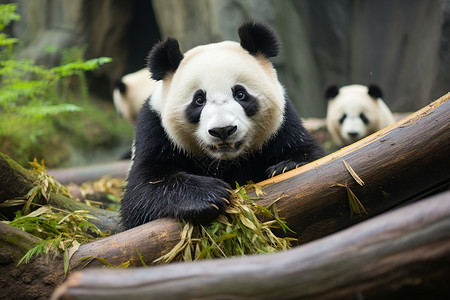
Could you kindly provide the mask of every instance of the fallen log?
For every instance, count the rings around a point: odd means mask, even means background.
[[[258,255],[247,257],[185,263],[128,270],[94,269],[74,273],[68,279],[55,293],[51,299],[145,299],[149,297],[156,299],[196,299],[213,298],[240,299],[244,298],[263,299],[378,299],[417,298],[417,296],[432,299],[450,292],[447,280],[450,272],[450,191],[382,215],[330,236],[290,250],[268,255]]]
[[[1,204],[4,204],[6,201],[13,200],[18,197],[24,197],[35,184],[34,183],[32,172],[23,168],[8,156],[0,153],[0,205],[1,213],[6,216],[9,217],[13,216],[13,212],[21,208],[21,205],[8,206],[2,207]],[[48,203],[53,206],[70,211],[81,210],[88,210],[92,216],[93,214],[97,219],[92,221],[99,229],[109,231],[113,233],[120,231],[119,222],[119,217],[117,212],[100,209],[85,204],[60,194],[51,193]]]
[[[443,187],[448,189],[450,180],[450,142],[450,92],[429,105],[394,124],[351,145],[307,165],[259,183],[266,195],[261,199],[260,204],[265,205],[277,200],[277,207],[280,211],[280,216],[285,218],[290,226],[301,238],[300,242],[304,243],[340,230],[360,221],[361,218],[350,219],[346,189],[335,185],[339,184],[349,187],[362,203],[369,214],[363,218],[371,217],[412,200],[421,198]],[[345,165],[344,160],[366,184],[360,186]]]
[[[260,183],[265,194],[258,203],[266,205],[275,201],[280,214],[297,233],[300,243],[305,243],[322,237],[345,228],[412,200],[444,185],[448,185],[450,176],[450,146],[448,142],[450,135],[449,127],[450,105],[450,93],[425,108],[395,124],[357,143],[310,164]],[[164,223],[154,221],[125,232],[121,236],[116,235],[81,246],[71,262],[71,268],[79,268],[76,259],[89,256],[95,256],[107,259],[110,264],[119,265],[130,260],[136,265],[141,265],[135,249],[140,250],[151,244],[155,252],[148,249],[143,256],[144,261],[148,264],[161,256],[161,249],[168,245],[175,245],[179,240],[180,228],[174,220],[165,219]],[[334,184],[346,184],[357,196],[366,208],[368,215],[351,219],[346,189]],[[365,183],[364,187],[358,184],[341,161],[346,160]],[[120,249],[110,256],[111,248],[103,245],[121,244]],[[157,228],[161,231],[158,235],[153,228]],[[93,266],[102,264],[93,261]],[[128,231],[131,235],[127,242]],[[160,234],[166,238],[160,240]]]
[[[127,174],[129,168],[130,162],[129,160],[124,160],[111,163],[107,163],[103,164],[93,165],[82,167],[76,167],[60,169],[52,169],[48,170],[49,174],[55,177],[56,180],[63,184],[67,184],[71,183],[80,184],[89,181],[94,181],[104,176],[109,176],[114,177],[125,178]]]
[[[0,237],[1,235],[0,244],[0,251],[4,256],[7,250],[8,255],[17,262],[26,254],[28,250],[36,245],[41,239],[14,227],[8,225],[0,221]]]
[[[103,262],[95,259],[96,258],[105,259],[109,264],[118,265],[129,262],[135,266],[150,265],[157,258],[167,253],[179,242],[181,229],[180,224],[173,219],[163,218],[137,227],[93,242],[82,245],[74,254],[70,261],[70,270],[75,270],[86,267],[89,261],[88,267],[103,266]],[[92,258],[87,260],[84,258]]]

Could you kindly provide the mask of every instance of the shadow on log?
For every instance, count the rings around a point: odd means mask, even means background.
[[[94,269],[75,273],[56,291],[52,299],[91,299],[124,299],[144,299],[150,296],[155,299],[240,299],[244,298],[261,299],[395,299],[400,296],[406,299],[435,299],[449,294],[450,290],[447,281],[450,275],[450,191],[426,200],[404,207],[377,217],[317,241],[287,251],[274,254],[188,263],[178,263],[170,265],[128,270]]]

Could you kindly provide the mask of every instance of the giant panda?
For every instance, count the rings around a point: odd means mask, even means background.
[[[325,92],[325,97],[328,101],[326,122],[328,130],[337,146],[346,146],[381,129],[394,123],[394,118],[390,110],[382,99],[383,95],[381,89],[376,85],[368,85],[352,84],[340,88],[336,85],[330,85]]]
[[[147,68],[145,68],[126,75],[122,77],[114,82],[113,101],[117,112],[127,121],[132,125],[135,125],[136,119],[140,109],[145,101],[152,93],[156,86],[156,81],[151,78],[151,74]]]
[[[235,183],[244,184],[250,181],[256,182],[287,171],[322,157],[325,153],[305,128],[278,79],[277,74],[269,58],[277,55],[279,51],[279,42],[272,29],[261,23],[249,22],[239,28],[240,43],[228,41],[198,46],[183,54],[176,39],[170,38],[155,45],[149,54],[148,64],[154,79],[160,82],[141,110],[137,120],[132,161],[121,205],[121,217],[124,228],[128,229],[158,218],[169,217],[196,223],[207,223],[216,218],[229,204],[230,192]]]

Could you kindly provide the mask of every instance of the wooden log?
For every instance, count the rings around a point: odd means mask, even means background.
[[[38,244],[41,239],[14,227],[8,225],[0,221],[0,253],[4,254],[7,253],[13,258],[16,263],[26,254],[28,250]]]
[[[146,265],[150,265],[156,259],[168,252],[179,242],[181,229],[180,224],[173,219],[163,218],[137,227],[100,240],[85,244],[80,246],[77,252],[75,252],[70,262],[70,269],[75,270],[84,267],[87,261],[90,261],[89,265],[90,267],[103,265],[101,261],[93,259],[87,260],[80,260],[87,257],[96,257],[104,259],[110,264],[117,265],[128,262],[135,266],[143,266],[139,256],[140,254]]]
[[[450,191],[382,215],[317,241],[283,252],[267,255],[257,255],[249,257],[203,261],[129,270],[93,269],[75,273],[57,290],[51,299],[145,299],[149,297],[156,299],[196,299],[213,298],[240,299],[244,298],[261,299],[372,299],[392,299],[408,295],[417,296],[419,292],[428,299],[450,292],[447,280],[450,273]]]
[[[98,219],[90,219],[89,221],[103,231],[108,231],[112,234],[122,231],[119,221],[120,221],[119,213],[115,211],[106,210],[90,206],[59,194],[52,193],[50,199],[49,204],[56,207],[65,209],[69,211],[84,210],[89,211],[89,213]]]
[[[123,160],[115,162],[81,167],[76,167],[61,169],[52,169],[48,170],[48,173],[55,177],[56,180],[63,184],[67,184],[71,183],[80,184],[89,181],[94,181],[99,179],[104,176],[109,176],[114,177],[125,178],[127,174],[129,168],[130,162],[129,160]]]
[[[26,195],[30,189],[34,186],[30,171],[23,168],[7,155],[0,153],[0,204],[3,204],[6,200],[10,200],[16,197]],[[10,217],[14,215],[15,208],[2,208],[1,213],[7,217]]]
[[[259,183],[266,194],[259,203],[265,205],[278,199],[277,204],[280,214],[300,237],[300,242],[304,243],[340,230],[360,221],[361,218],[350,219],[346,189],[334,185],[339,184],[347,185],[359,199],[368,212],[367,219],[404,203],[424,196],[428,193],[443,186],[449,187],[450,177],[450,100],[449,93],[415,113],[384,129],[349,146],[307,165]],[[343,161],[347,162],[365,184],[361,187],[346,168]]]
[[[6,155],[0,153],[0,204],[4,203],[17,197],[22,197],[26,195],[31,188],[35,185],[33,180],[32,173],[22,167]],[[90,214],[95,216],[99,219],[90,221],[102,230],[106,230],[115,233],[120,231],[119,220],[119,216],[117,212],[105,210],[93,207],[64,196],[60,194],[51,193],[49,204],[53,206],[71,211],[80,210],[86,210],[90,212]],[[12,217],[14,211],[21,209],[21,206],[14,206],[10,207],[1,207],[1,213],[8,217]]]

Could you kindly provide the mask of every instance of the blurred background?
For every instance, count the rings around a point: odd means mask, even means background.
[[[20,19],[9,24],[2,32],[20,41],[14,46],[14,60],[27,59],[50,68],[71,60],[110,57],[112,61],[75,79],[64,78],[65,86],[77,86],[71,96],[62,99],[81,107],[82,111],[46,115],[61,131],[54,131],[49,139],[50,132],[48,128],[35,129],[36,124],[12,119],[7,128],[0,129],[0,151],[23,163],[33,157],[44,157],[51,166],[65,166],[103,161],[117,156],[128,147],[132,137],[133,128],[115,115],[112,100],[113,83],[117,78],[145,67],[146,54],[156,42],[169,36],[178,38],[183,52],[197,45],[225,40],[238,40],[237,27],[246,20],[262,21],[272,26],[282,41],[282,55],[273,59],[281,81],[303,118],[325,118],[327,103],[322,94],[327,84],[376,83],[384,90],[384,99],[393,112],[413,112],[450,91],[450,0],[395,0],[352,0],[159,0],[35,0],[1,1],[0,4],[16,3]],[[90,120],[83,120],[83,133],[72,132],[77,126],[71,124],[88,115],[87,102],[97,107]],[[9,141],[12,128],[19,122],[28,133],[18,141]],[[90,139],[64,144],[72,136],[93,135]],[[86,89],[83,102],[78,98],[80,87]],[[7,109],[11,118],[11,108],[0,110],[0,119]],[[31,138],[31,142],[24,146],[25,140]]]

